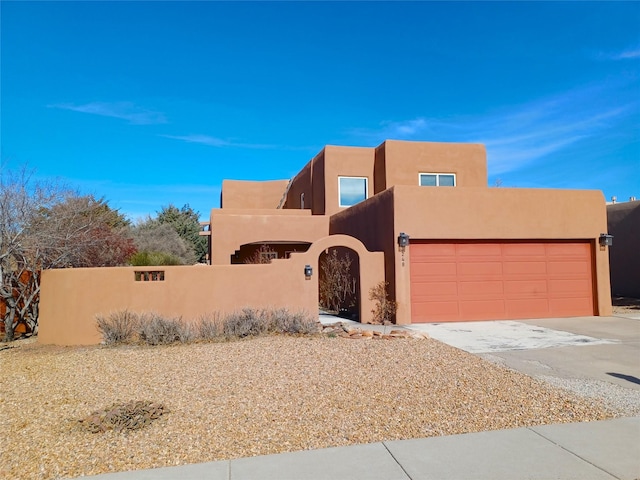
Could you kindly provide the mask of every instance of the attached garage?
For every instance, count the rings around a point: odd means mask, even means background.
[[[479,320],[586,316],[595,315],[592,242],[586,241],[412,241],[410,245],[411,323]]]

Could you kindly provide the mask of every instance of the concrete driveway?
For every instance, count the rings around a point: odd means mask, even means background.
[[[414,324],[405,328],[426,332],[433,338],[513,369],[583,395],[603,398],[618,407],[624,413],[630,415],[640,415],[640,318],[634,314],[627,316],[556,318],[515,321],[465,322]]]

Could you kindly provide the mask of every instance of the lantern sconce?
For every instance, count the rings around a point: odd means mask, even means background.
[[[398,237],[397,239],[398,245],[401,251],[402,257],[402,265],[404,268],[405,264],[405,250],[406,248],[409,244],[409,239],[410,239],[409,235],[403,232],[401,232]]]
[[[312,269],[311,265],[305,265],[304,269],[305,279],[309,280],[311,277],[313,273],[313,269]]]
[[[599,239],[599,243],[601,247],[609,246],[609,247],[613,245],[613,235],[602,233],[601,232]]]
[[[401,232],[398,237],[397,241],[400,248],[404,249],[405,248],[409,245],[409,235],[403,232]]]

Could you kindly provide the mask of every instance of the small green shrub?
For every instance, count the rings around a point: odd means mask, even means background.
[[[160,252],[138,251],[130,257],[129,262],[132,266],[160,266],[181,265],[183,264],[182,260],[178,257],[169,253]]]
[[[134,312],[129,311],[125,309],[120,311],[113,312],[106,315],[97,315],[96,319],[97,323],[97,327],[101,334],[105,344],[110,345],[129,342],[133,341],[139,326],[139,316]]]

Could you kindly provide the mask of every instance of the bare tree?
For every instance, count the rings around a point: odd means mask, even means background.
[[[124,230],[127,220],[116,211],[111,209],[104,200],[97,200],[90,196],[82,196],[58,185],[33,182],[28,172],[24,169],[19,172],[0,171],[0,275],[2,282],[0,289],[0,300],[4,305],[3,321],[5,332],[4,341],[12,341],[16,326],[22,322],[32,333],[37,333],[38,307],[40,288],[40,274],[43,269],[90,266],[112,266],[122,264],[136,251],[132,240],[125,235]]]

